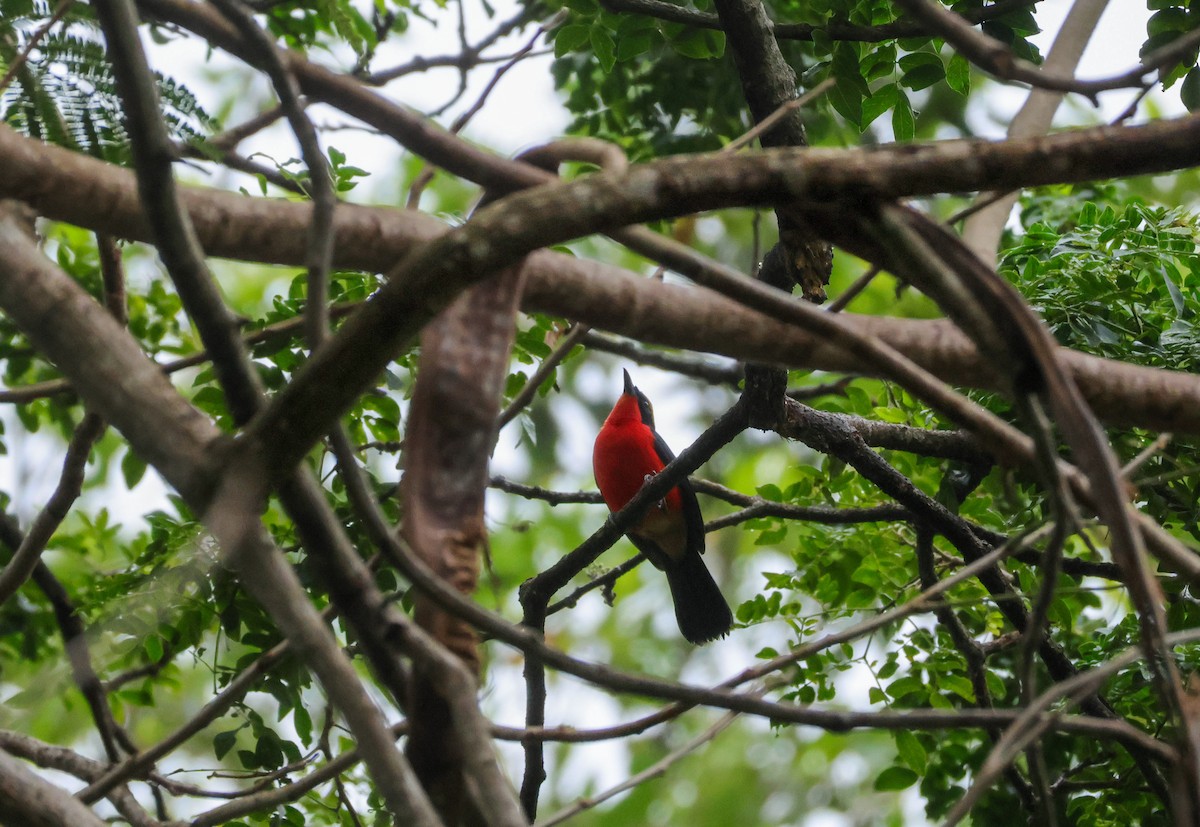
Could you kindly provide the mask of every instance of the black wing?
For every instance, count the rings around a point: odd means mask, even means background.
[[[682,511],[687,528],[687,544],[686,553],[693,553],[703,554],[705,550],[705,540],[704,523],[695,492],[689,480],[685,478],[678,486],[681,497]],[[654,435],[654,446],[657,454],[665,465],[674,460],[675,456],[665,441],[656,431],[652,431]]]

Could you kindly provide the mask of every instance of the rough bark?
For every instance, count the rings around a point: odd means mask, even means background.
[[[405,536],[427,565],[462,594],[474,593],[488,539],[484,523],[484,499],[488,478],[488,467],[515,328],[515,320],[523,278],[521,268],[511,268],[500,275],[467,291],[426,326],[421,336],[421,355],[406,436],[405,469],[402,485]],[[463,786],[461,750],[451,727],[449,707],[439,687],[420,669],[414,671],[408,707],[412,728],[407,750],[411,762],[447,824],[472,823]],[[480,664],[476,632],[466,620],[443,610],[421,593],[415,599],[415,619],[422,628],[463,661],[477,678]]]

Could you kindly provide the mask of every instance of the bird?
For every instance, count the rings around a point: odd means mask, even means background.
[[[697,645],[726,636],[733,623],[732,611],[701,557],[705,550],[705,536],[703,519],[693,486],[685,479],[646,511],[626,535],[653,565],[665,573],[674,604],[678,626],[685,639]],[[624,390],[598,432],[593,449],[593,469],[597,485],[609,511],[615,513],[625,506],[651,477],[657,474],[675,457],[655,428],[652,405],[644,393],[635,387],[628,371],[624,371]]]

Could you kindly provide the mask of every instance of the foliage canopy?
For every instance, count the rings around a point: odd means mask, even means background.
[[[518,804],[541,824],[803,824],[828,813],[851,825],[968,819],[1086,825],[1189,824],[1199,811],[1192,678],[1200,666],[1195,552],[1200,545],[1200,238],[1194,158],[1158,152],[1139,124],[1158,120],[1166,140],[1200,145],[1196,117],[1160,115],[1200,107],[1200,3],[1149,0],[1145,36],[1128,33],[1124,60],[1145,70],[1100,92],[1062,65],[1043,68],[1044,5],[1034,0],[737,0],[549,0],[516,4],[100,0],[90,5],[0,1],[0,194],[37,212],[37,248],[5,201],[0,244],[22,253],[0,263],[3,488],[0,492],[0,751],[25,762],[0,765],[0,820],[29,812],[37,784],[18,769],[50,770],[46,824],[101,817],[132,824],[310,825],[520,823]],[[593,492],[589,447],[630,365],[658,406],[659,431],[684,455],[665,475],[693,472],[708,525],[707,563],[736,611],[732,635],[703,649],[678,638],[661,573],[637,560]],[[570,182],[519,195],[546,174],[499,159],[470,122],[526,66],[548,73],[570,137],[530,160]],[[997,99],[1067,77],[1071,104],[1097,97],[1120,116],[1115,128],[967,150],[979,163],[954,160],[958,140],[994,134]],[[392,84],[446,81],[451,101],[425,114],[390,99]],[[964,219],[965,195],[1019,189],[986,231]],[[120,31],[121,10],[137,10],[153,73],[137,76],[140,48]],[[739,144],[771,106],[815,90],[747,148]],[[784,259],[787,304],[744,285]],[[199,41],[215,68],[176,68],[168,55]],[[163,195],[163,145],[193,190]],[[428,53],[421,33],[458,29],[455,54]],[[722,160],[748,156],[746,189],[722,182]],[[1099,123],[1097,110],[1064,106],[1055,125]],[[174,216],[195,229],[204,258],[166,229]],[[941,391],[917,381],[883,351],[910,358]],[[130,104],[139,91],[160,101],[148,124]],[[957,255],[960,234],[996,263]],[[821,269],[823,241],[836,244],[832,269]],[[786,155],[800,140],[829,154]],[[825,289],[836,307],[812,313]],[[33,305],[54,290],[53,314]]]

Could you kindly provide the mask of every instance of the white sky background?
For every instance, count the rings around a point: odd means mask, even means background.
[[[506,155],[560,136],[569,119],[552,86],[549,55],[523,62],[507,74],[465,132],[465,136]],[[16,512],[26,525],[57,483],[61,463],[61,447],[40,436],[17,437],[21,427],[9,410],[4,411],[10,453],[0,458],[0,486],[13,493]],[[1084,57],[1079,74],[1084,77],[1107,76],[1136,64],[1148,13],[1138,2],[1112,0]],[[203,47],[187,41],[156,47],[147,41],[154,66],[186,83],[212,112],[228,93],[219,81],[222,68],[238,65],[220,52],[206,65]],[[460,50],[453,15],[443,15],[443,26],[435,27],[414,15],[409,33],[396,44],[386,46],[373,65],[376,70],[405,62],[415,56],[453,54]],[[668,443],[680,449],[699,433],[688,401],[666,392],[670,382],[650,369],[638,369],[635,379],[654,399],[658,421]],[[132,493],[118,481],[101,494],[92,493],[86,507],[107,506],[120,522],[135,523],[142,513],[164,506],[164,488],[151,471]],[[383,92],[393,99],[424,112],[443,105],[456,90],[459,76],[454,69],[439,69],[393,83]],[[347,154],[348,162],[375,171],[387,168],[386,159],[400,157],[393,141],[352,131],[338,131],[323,138]],[[703,663],[716,675],[729,674],[761,645],[779,645],[767,629],[710,646]],[[981,133],[1001,138],[1009,118],[1023,100],[1023,91],[1012,87],[992,90],[985,111],[975,111],[973,122]],[[586,418],[566,415],[562,462],[565,469],[590,469],[591,433],[574,432]],[[572,767],[604,787],[622,779],[625,765],[619,745],[605,756],[603,748],[587,751],[589,767]],[[244,151],[262,151],[279,160],[299,155],[290,133],[282,125],[257,137]],[[472,14],[467,20],[468,40],[475,43],[516,8],[509,0],[498,2],[496,18],[486,19],[478,3],[469,1]],[[580,373],[580,392],[595,399],[615,397],[620,384],[598,366]],[[1066,0],[1044,0],[1037,9],[1038,20],[1048,31],[1035,38],[1045,55],[1053,34],[1071,4]],[[492,685],[489,706],[506,710],[502,719],[519,723],[523,699],[520,687]],[[348,195],[353,200],[398,202],[399,179],[380,185],[373,179]],[[448,125],[458,113],[474,103],[495,69],[487,67],[472,72],[470,85],[460,101],[440,122]],[[517,433],[511,429],[501,435],[496,461],[497,471],[519,477],[521,469],[512,448]],[[243,96],[230,125],[254,114],[270,94],[261,78]],[[596,705],[589,708],[589,725],[599,726],[612,721],[617,709],[596,692]],[[1124,109],[1135,93],[1127,90],[1103,94],[1104,118]],[[847,823],[839,814],[814,812],[803,823],[804,827],[831,827]],[[565,692],[551,698],[548,721],[571,720],[570,709],[562,708]],[[324,107],[313,111],[318,124],[347,123],[344,117]],[[531,29],[504,41],[509,52],[526,43],[532,35]],[[923,823],[919,802],[911,799],[910,823]],[[1170,112],[1180,111],[1176,88],[1168,95]],[[664,634],[673,630],[673,618],[663,617]],[[208,184],[229,185],[223,172]],[[202,177],[189,173],[187,177],[202,183]],[[1060,109],[1060,121],[1070,113]]]

